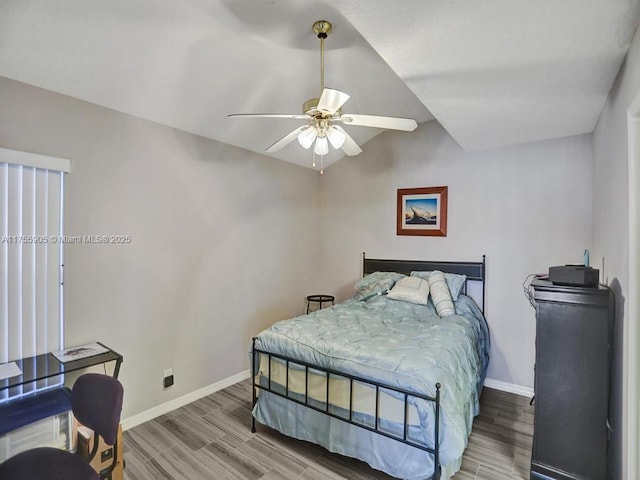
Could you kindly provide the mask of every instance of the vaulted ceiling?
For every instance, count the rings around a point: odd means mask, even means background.
[[[351,113],[412,117],[420,123],[436,119],[465,150],[476,150],[591,132],[632,39],[640,17],[640,0],[542,0],[523,2],[508,0],[401,0],[183,0],[5,0],[0,3],[0,75],[259,153],[300,124],[300,120],[228,118],[229,113],[301,113],[303,102],[320,94],[320,43],[310,28],[317,19],[331,20],[334,29],[325,43],[325,85],[351,94],[342,111]],[[312,153],[294,142],[271,156],[309,167]],[[366,150],[366,142],[383,130],[346,125],[345,129]],[[326,167],[344,156],[334,150],[323,159]]]

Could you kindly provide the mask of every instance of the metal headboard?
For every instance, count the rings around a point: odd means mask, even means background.
[[[469,281],[474,281],[481,282],[482,288],[482,301],[481,310],[485,315],[485,293],[486,271],[486,255],[482,255],[482,262],[436,261],[407,260],[387,259],[374,259],[366,258],[365,252],[363,252],[363,276],[377,271],[402,273],[408,275],[413,271],[426,271],[439,270],[443,272],[464,275],[467,277],[464,292],[466,293]]]

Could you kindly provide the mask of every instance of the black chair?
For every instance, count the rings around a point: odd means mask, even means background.
[[[94,431],[94,444],[88,460],[65,450],[47,447],[40,447],[23,452],[8,459],[0,465],[0,480],[100,480],[100,477],[89,463],[97,453],[99,443],[97,435],[101,436],[105,443],[114,446],[113,462],[110,467],[102,472],[104,478],[108,477],[121,459],[117,458],[117,439],[123,400],[123,387],[117,379],[101,374],[88,373],[80,376],[73,386],[71,393],[71,405],[73,413],[79,422]]]

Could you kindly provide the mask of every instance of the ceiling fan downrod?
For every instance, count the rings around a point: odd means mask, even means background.
[[[329,21],[321,20],[317,21],[313,24],[313,30],[316,34],[320,41],[320,61],[321,79],[320,92],[324,91],[324,41],[332,30],[332,25]]]

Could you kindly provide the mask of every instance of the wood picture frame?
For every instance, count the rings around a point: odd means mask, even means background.
[[[397,235],[430,236],[447,236],[447,211],[448,189],[447,185],[434,187],[397,189]]]

